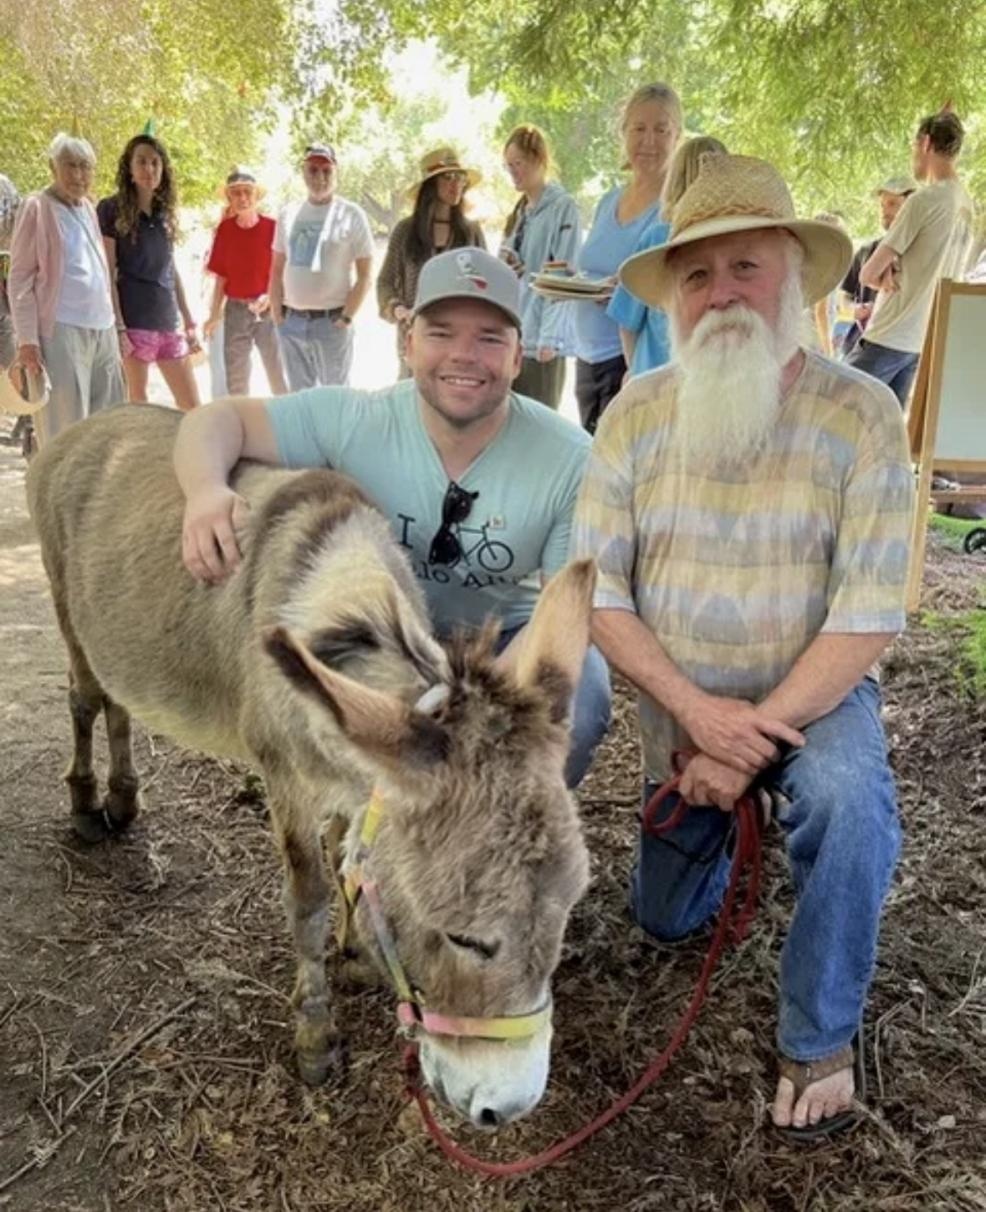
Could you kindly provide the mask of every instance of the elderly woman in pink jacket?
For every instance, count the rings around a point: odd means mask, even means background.
[[[48,150],[53,183],[25,199],[19,210],[13,236],[8,290],[17,346],[17,362],[33,373],[46,373],[50,382],[49,404],[36,417],[37,438],[42,445],[70,424],[102,408],[126,399],[107,261],[94,206],[88,198],[95,162],[94,150],[85,139],[59,133]]]

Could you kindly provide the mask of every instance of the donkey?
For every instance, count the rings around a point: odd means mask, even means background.
[[[189,747],[250,762],[262,771],[285,876],[284,901],[296,948],[295,1045],[301,1076],[310,1083],[322,1082],[337,1059],[338,1038],[325,966],[330,889],[320,832],[330,817],[344,821],[342,877],[359,862],[369,865],[400,963],[420,1002],[448,1019],[527,1017],[547,1007],[532,1035],[513,1041],[425,1034],[421,1047],[422,1070],[433,1091],[480,1126],[495,1127],[534,1108],[547,1084],[551,1030],[550,984],[570,911],[587,886],[587,855],[576,810],[563,778],[570,702],[586,651],[595,571],[592,562],[572,563],[548,584],[530,623],[505,653],[494,656],[495,629],[455,640],[447,651],[433,638],[420,589],[386,522],[353,482],[327,469],[297,473],[240,463],[233,484],[250,505],[240,570],[220,587],[200,585],[181,566],[182,495],[170,465],[179,415],[163,407],[124,405],[96,415],[53,439],[32,462],[27,494],[69,659],[74,752],[67,772],[73,828],[89,843],[128,828],[139,810],[139,784],[131,749],[131,715]],[[100,803],[92,761],[93,726],[102,710],[109,739],[108,794]],[[387,959],[365,897],[352,912],[359,944],[382,966]],[[371,794],[384,808],[369,859],[355,853]]]

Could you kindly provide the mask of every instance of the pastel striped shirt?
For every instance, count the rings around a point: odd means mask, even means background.
[[[779,683],[818,633],[893,633],[903,629],[914,481],[899,404],[883,383],[808,351],[802,371],[784,399],[777,423],[763,451],[742,465],[712,473],[667,452],[676,401],[676,367],[665,367],[632,381],[606,410],[596,435],[576,510],[574,542],[578,554],[595,556],[600,567],[595,606],[636,612],[684,674],[705,691],[758,702]],[[653,778],[665,777],[671,750],[685,740],[673,720],[647,696],[640,696],[645,768]]]

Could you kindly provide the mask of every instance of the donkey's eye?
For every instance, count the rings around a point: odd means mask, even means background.
[[[446,932],[445,937],[449,943],[458,948],[475,952],[485,959],[493,959],[501,946],[499,942],[490,943],[466,936]]]

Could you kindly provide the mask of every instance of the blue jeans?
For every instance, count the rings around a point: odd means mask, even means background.
[[[850,1043],[857,1028],[874,967],[881,909],[898,858],[900,839],[895,793],[880,715],[880,691],[876,682],[867,677],[831,712],[805,727],[806,746],[789,752],[761,778],[762,785],[781,794],[778,821],[784,830],[797,901],[781,956],[778,1044],[783,1055],[802,1062],[828,1056]],[[642,833],[629,896],[634,917],[647,932],[664,941],[679,938],[697,929],[719,909],[729,875],[732,816],[715,808],[692,808],[678,827],[659,839]],[[669,796],[657,819],[666,819],[678,799]],[[646,783],[645,802],[656,784]]]
[[[864,337],[859,340],[846,359],[846,363],[887,384],[894,392],[903,409],[919,362],[919,354],[892,349],[869,341]]]
[[[348,385],[353,354],[353,335],[351,326],[338,326],[330,316],[311,318],[294,311],[288,311],[277,331],[284,362],[290,391],[294,392],[317,386]]]
[[[571,744],[565,771],[566,784],[570,788],[577,787],[589,770],[596,748],[605,736],[610,725],[611,691],[608,665],[598,649],[590,647],[587,652],[571,710]],[[501,632],[496,651],[502,651],[522,628],[516,627]]]

